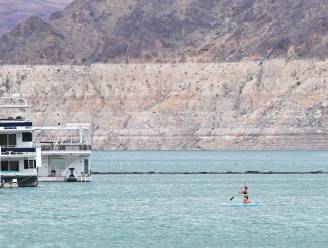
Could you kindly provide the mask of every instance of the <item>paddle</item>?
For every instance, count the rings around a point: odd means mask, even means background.
[[[237,192],[239,193],[234,196],[230,198],[230,202],[237,196],[241,193],[239,192]]]

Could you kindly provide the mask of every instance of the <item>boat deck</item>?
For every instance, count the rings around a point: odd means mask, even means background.
[[[39,182],[66,182],[66,177],[57,176],[53,177],[45,177],[39,176],[38,179]],[[91,177],[86,177],[84,180],[84,177],[82,182],[91,182]],[[81,182],[82,181],[78,179],[77,182]]]

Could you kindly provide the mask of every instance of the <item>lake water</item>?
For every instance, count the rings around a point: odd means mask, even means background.
[[[0,247],[125,247],[179,247],[188,248],[211,247],[233,248],[240,247],[304,247],[326,248],[328,243],[328,217],[327,213],[328,199],[326,191],[328,187],[328,174],[321,175],[104,175],[94,176],[92,183],[42,183],[36,188],[22,188],[14,190],[0,190]],[[308,171],[319,170],[328,171],[328,153],[320,151],[316,152],[288,152],[95,152],[92,157],[93,171],[153,171],[170,172],[266,170],[279,171]],[[251,198],[264,204],[264,207],[253,207],[231,208],[223,206],[245,181],[249,184]],[[237,203],[241,198],[235,198]]]
[[[136,171],[141,172],[211,172],[237,171],[242,172],[249,170],[268,171],[279,171],[283,172],[290,171],[328,171],[328,152],[324,151],[231,151],[165,151],[167,152],[145,151],[141,152],[137,151],[126,151],[124,152],[118,151],[116,152],[94,152],[92,156],[93,170],[101,172],[132,172]]]

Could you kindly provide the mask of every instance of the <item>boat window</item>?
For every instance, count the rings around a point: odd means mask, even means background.
[[[24,169],[28,169],[29,168],[28,165],[28,160],[24,160]]]
[[[8,161],[1,161],[1,171],[8,171],[9,169],[8,165]]]
[[[8,134],[8,142],[9,146],[16,146],[16,134]]]
[[[59,159],[55,158],[51,158],[49,161],[49,167],[52,169],[58,170],[63,169],[65,169],[65,160],[63,159],[57,158]]]
[[[0,134],[0,146],[6,146],[4,147],[8,146],[15,147],[16,145],[16,134]]]
[[[9,171],[19,171],[19,161],[9,161]]]
[[[1,161],[1,171],[19,171],[19,161]]]
[[[22,141],[25,142],[31,142],[32,140],[32,133],[28,132],[26,132],[22,134]]]
[[[84,159],[84,172],[85,174],[89,174],[89,160],[88,159]]]
[[[5,134],[0,134],[0,146],[7,146],[7,135]]]
[[[24,160],[24,169],[35,169],[36,167],[36,160]]]

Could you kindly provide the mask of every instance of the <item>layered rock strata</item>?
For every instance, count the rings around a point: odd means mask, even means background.
[[[36,125],[45,125],[68,122],[91,122],[93,130],[93,144],[95,149],[324,149],[328,147],[328,61],[274,59],[261,62],[247,61],[236,63],[194,63],[172,64],[96,64],[85,66],[62,65],[58,66],[14,66],[6,65],[0,67],[0,95],[19,93],[30,101],[33,107],[33,117]]]

